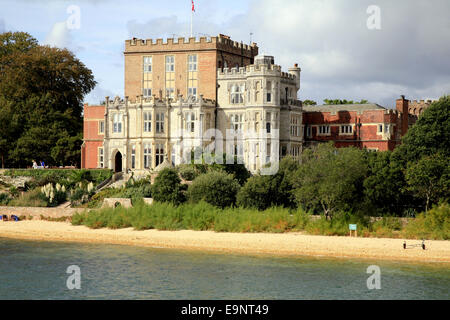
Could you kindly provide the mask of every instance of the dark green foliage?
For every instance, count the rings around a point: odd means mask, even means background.
[[[187,192],[189,201],[196,202],[204,201],[215,206],[223,208],[229,206],[233,206],[236,201],[236,195],[240,187],[239,184],[232,174],[228,174],[222,171],[212,171],[197,177],[189,187]]]
[[[406,181],[408,185],[408,190],[412,191],[417,198],[425,200],[425,212],[427,212],[430,205],[430,203],[437,203],[440,199],[448,202],[450,195],[450,163],[449,158],[439,154],[434,154],[436,155],[422,157],[417,163],[410,163],[406,172]]]
[[[402,140],[402,144],[394,151],[400,158],[406,162],[412,162],[417,161],[424,156],[430,156],[439,153],[448,159],[450,158],[450,94],[441,98],[425,110],[414,126],[412,126]]]
[[[359,102],[351,100],[341,99],[324,99],[323,102],[327,105],[334,105],[353,104],[367,104],[368,102],[368,100],[364,100],[364,99]]]
[[[293,181],[295,189],[294,194],[298,205],[311,210],[317,210],[321,209],[326,216],[331,218],[336,211],[343,210],[348,210],[356,207],[356,205],[362,201],[362,186],[367,171],[367,167],[362,150],[350,148],[335,149],[332,144],[320,144],[316,149],[304,150],[302,157],[302,164],[297,171]]]
[[[91,71],[68,50],[38,45],[37,41],[30,34],[20,32],[0,34],[0,123],[8,123],[8,126],[0,126],[0,161],[3,167],[20,167],[31,166],[32,160],[43,161],[48,165],[79,165],[81,144],[83,99],[96,85]]]
[[[364,187],[365,203],[367,207],[367,213],[372,213],[372,215],[381,216],[388,214],[394,214],[399,216],[403,215],[405,210],[410,206],[414,204],[412,198],[404,190],[405,183],[404,170],[403,166],[397,161],[391,152],[366,152],[368,171],[368,175],[364,182]]]
[[[155,179],[154,183],[151,187],[151,193],[155,201],[164,202],[168,202],[173,204],[178,205],[185,201],[184,191],[185,187],[181,185],[181,181],[176,170],[167,168],[161,171]]]

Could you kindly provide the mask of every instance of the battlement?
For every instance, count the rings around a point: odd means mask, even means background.
[[[117,96],[113,99],[110,99],[110,97],[105,97],[105,101],[101,103],[107,107],[105,108],[134,108],[143,106],[162,107],[191,106],[198,106],[215,107],[215,100],[203,98],[203,94],[198,97],[193,97],[185,98],[181,95],[174,99],[160,98],[154,96],[146,98],[142,96],[137,96],[133,99],[128,98],[130,97],[121,98]]]
[[[153,39],[140,39],[134,38],[125,41],[125,53],[161,51],[173,51],[182,50],[190,51],[210,49],[218,49],[251,57],[255,56],[258,52],[258,48],[256,42],[250,45],[231,40],[228,36],[219,35],[216,37],[196,37],[182,38],[184,37],[161,39],[163,38]]]
[[[281,66],[277,65],[272,65],[262,64],[258,65],[252,64],[254,65],[249,65],[245,67],[235,68],[228,68],[218,69],[218,78],[222,79],[228,77],[232,77],[238,75],[246,76],[257,75],[260,73],[266,75],[270,75],[279,76],[285,80],[296,81],[296,76],[290,73],[284,72],[281,71]]]

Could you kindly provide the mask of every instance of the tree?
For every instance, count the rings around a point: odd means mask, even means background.
[[[294,176],[294,193],[297,203],[307,209],[317,209],[319,206],[323,211],[326,217],[332,219],[334,213],[338,210],[345,210],[352,209],[354,204],[361,202],[362,198],[362,186],[366,173],[367,169],[363,153],[364,152],[355,148],[344,148],[338,149],[334,148],[332,143],[327,144],[320,144],[314,149],[305,150],[302,159],[302,163]]]
[[[295,207],[295,200],[292,193],[293,187],[293,173],[299,168],[299,161],[291,157],[285,157],[280,161],[279,170],[275,175],[262,176],[258,175],[249,178],[237,195],[237,205],[245,207],[254,208],[260,210],[264,210],[272,206],[282,206],[290,208]]]
[[[316,105],[318,104],[314,101],[312,100],[307,100],[309,99],[305,100],[301,103],[305,106],[312,105]]]
[[[26,33],[17,32],[1,34],[0,39],[0,119],[9,125],[4,128],[0,128],[0,155],[3,161],[2,166],[6,163],[10,166],[22,166],[29,164],[31,160],[42,160],[51,165],[74,164],[79,164],[81,143],[83,100],[84,96],[92,90],[96,84],[91,71],[70,52],[65,49],[52,48],[38,45],[36,40]]]
[[[369,101],[364,99],[359,102],[354,102],[353,100],[349,100],[343,99],[345,100],[337,99],[324,99],[324,104],[329,105],[334,105],[351,104],[367,104],[368,102]]]
[[[406,173],[406,180],[408,184],[408,189],[413,192],[418,197],[425,200],[425,212],[427,212],[430,206],[430,202],[437,203],[440,197],[441,197],[448,201],[450,194],[450,163],[447,157],[440,154],[422,157],[417,163],[413,163],[408,166]]]
[[[187,193],[189,201],[195,202],[204,201],[212,205],[222,208],[234,205],[236,202],[236,195],[239,190],[240,186],[238,182],[233,175],[222,171],[212,171],[198,176],[189,187]]]
[[[394,151],[403,160],[406,167],[407,162],[416,162],[424,156],[430,156],[439,153],[448,159],[450,155],[450,95],[441,97],[441,99],[431,104],[424,112],[415,124],[408,131],[402,140],[402,144]]]
[[[169,202],[178,205],[185,201],[184,189],[180,179],[176,170],[168,168],[164,168],[158,175],[155,179],[154,183],[151,187],[151,193],[154,200],[160,202]]]
[[[411,205],[414,201],[405,192],[404,188],[406,184],[404,174],[404,167],[396,159],[391,152],[366,152],[368,171],[368,175],[364,182],[364,186],[365,204],[370,208],[375,210],[376,215],[384,215],[387,213],[401,215],[407,204]]]

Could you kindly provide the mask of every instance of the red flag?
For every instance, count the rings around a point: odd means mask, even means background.
[[[194,2],[195,1],[191,0],[192,4],[192,11],[195,12]]]

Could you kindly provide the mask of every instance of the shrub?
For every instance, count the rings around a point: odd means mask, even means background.
[[[202,201],[202,200],[212,205],[223,208],[225,207],[234,205],[236,201],[236,195],[240,187],[238,182],[234,179],[233,175],[220,171],[213,171],[208,173],[198,176],[189,187],[187,192],[189,200],[195,203]]]
[[[48,205],[48,200],[45,196],[41,191],[40,188],[36,188],[23,194],[23,196],[20,196],[9,201],[8,205],[10,206],[27,207],[47,207]]]
[[[449,204],[445,203],[430,210],[426,213],[419,214],[416,218],[411,220],[405,228],[402,234],[407,238],[422,239],[450,240],[450,208]]]
[[[155,201],[164,202],[169,202],[178,205],[185,201],[183,186],[181,185],[181,181],[176,170],[167,168],[161,171],[155,179],[154,183],[151,187],[151,193]]]
[[[185,164],[177,166],[177,169],[183,179],[187,181],[192,181],[200,174],[195,168],[193,165]]]
[[[254,176],[247,180],[245,184],[239,191],[237,195],[237,205],[248,208],[254,208],[259,210],[263,210],[268,208],[276,204],[276,199],[273,197],[276,196],[276,190],[273,190],[272,185],[272,178],[269,176]]]
[[[0,205],[7,205],[10,199],[8,195],[9,194],[4,193],[0,193]]]

